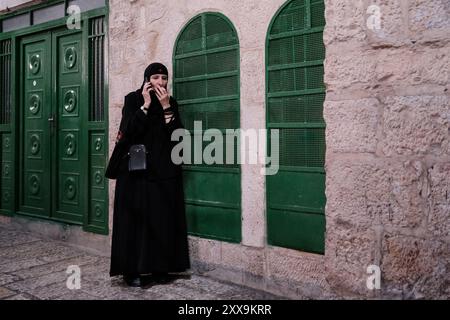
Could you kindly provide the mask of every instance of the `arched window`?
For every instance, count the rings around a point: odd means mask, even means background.
[[[176,42],[174,52],[174,96],[178,101],[183,124],[192,134],[192,151],[201,132],[194,132],[194,121],[202,121],[202,130],[217,129],[223,132],[223,163],[206,164],[203,160],[201,164],[195,164],[192,156],[192,164],[183,166],[187,217],[189,234],[232,242],[241,242],[241,205],[240,168],[238,164],[224,164],[227,154],[225,146],[226,139],[225,134],[226,129],[239,129],[239,46],[237,34],[233,26],[224,15],[216,13],[204,13],[195,17],[183,28]],[[237,155],[237,143],[234,139],[234,154]],[[211,141],[203,140],[203,150]]]
[[[324,20],[324,0],[294,0],[286,3],[273,18],[267,35],[266,68],[267,107],[266,118],[268,129],[280,129],[280,169],[276,175],[267,177],[267,220],[269,244],[311,252],[324,253],[324,243],[325,219],[324,213],[325,203],[325,173],[324,169],[325,151],[325,124],[323,118],[323,104],[325,97],[325,88],[323,80],[324,72],[323,62],[325,57],[325,49],[323,41]]]

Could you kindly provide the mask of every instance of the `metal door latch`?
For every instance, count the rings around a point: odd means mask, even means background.
[[[49,125],[52,132],[53,132],[54,129],[56,125],[55,116],[56,115],[52,114],[51,117],[48,118]]]

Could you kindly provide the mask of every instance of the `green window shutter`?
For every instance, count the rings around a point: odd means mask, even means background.
[[[270,27],[267,42],[267,112],[266,116],[268,129],[280,129],[280,169],[277,175],[267,177],[267,210],[268,238],[269,244],[311,252],[324,253],[325,218],[324,214],[325,202],[325,173],[324,169],[325,151],[325,124],[323,118],[323,105],[325,94],[323,61],[325,57],[325,49],[323,41],[324,20],[324,0],[294,0],[285,4],[275,16]]]
[[[11,79],[11,39],[7,39],[0,42],[0,137],[1,149],[0,158],[1,166],[0,170],[1,174],[0,183],[1,192],[0,197],[0,213],[11,215],[14,208],[13,176],[14,170],[13,144],[11,126]]]
[[[240,124],[239,117],[239,45],[236,31],[228,19],[219,13],[203,13],[190,21],[184,28],[178,37],[174,52],[174,96],[179,101],[181,118],[185,128],[194,136],[194,121],[202,121],[202,129],[218,129],[225,133],[225,129],[238,129]],[[191,165],[183,165],[188,230],[190,234],[202,237],[232,242],[241,242],[241,219],[240,168],[236,161],[234,164],[194,164],[194,158],[192,154]],[[237,154],[237,142],[234,151],[235,159]],[[203,150],[210,142],[203,142]],[[192,139],[192,150],[194,150],[194,143]],[[224,162],[226,157],[224,145]],[[226,140],[224,135],[224,144]]]

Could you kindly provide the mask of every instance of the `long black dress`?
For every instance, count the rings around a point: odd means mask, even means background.
[[[175,129],[183,127],[179,117],[178,106],[174,98],[170,98],[171,109],[174,113],[175,119],[166,125],[163,110],[156,96],[152,93],[152,102],[147,115],[140,109],[144,102],[140,89],[127,95],[124,104],[118,139],[106,172],[107,177],[117,179],[115,192],[110,276],[145,274],[157,272],[181,272],[190,268],[181,166],[173,163],[171,159],[171,151],[176,142],[171,142],[171,134]],[[127,170],[128,162],[127,152],[131,144],[145,144],[148,151],[148,170],[140,173],[131,173]]]

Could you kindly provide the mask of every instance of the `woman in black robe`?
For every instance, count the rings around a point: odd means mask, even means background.
[[[106,176],[111,179],[117,179],[115,192],[113,222],[111,258],[110,276],[123,275],[127,284],[133,286],[141,286],[145,275],[152,274],[153,278],[159,282],[165,282],[169,272],[182,272],[190,268],[181,165],[173,164],[170,153],[177,142],[170,141],[173,130],[183,127],[180,119],[177,102],[167,92],[168,71],[166,67],[159,63],[152,63],[145,71],[142,88],[128,94],[125,99],[117,141],[106,171]],[[135,144],[144,144],[148,152],[147,159],[147,170],[128,172],[128,149]]]

